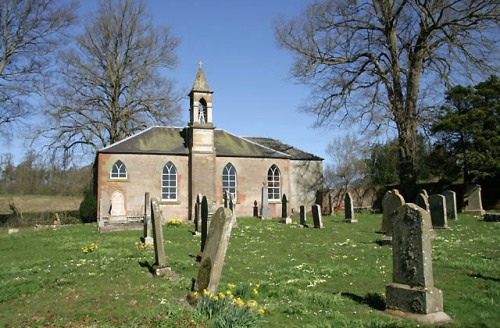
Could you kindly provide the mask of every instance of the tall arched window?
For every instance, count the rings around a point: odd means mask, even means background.
[[[113,179],[127,179],[127,170],[125,165],[121,160],[117,160],[113,165],[110,174],[110,178]]]
[[[271,200],[280,200],[281,191],[281,187],[280,172],[277,166],[273,164],[269,169],[268,172],[267,182],[268,190],[268,199]]]
[[[162,197],[161,195],[162,200],[177,200],[177,173],[175,165],[171,162],[168,162],[164,167],[162,173]]]
[[[231,163],[229,163],[224,167],[222,175],[222,194],[226,191],[230,192],[235,200],[236,200],[237,192],[237,175],[236,171],[234,167]]]

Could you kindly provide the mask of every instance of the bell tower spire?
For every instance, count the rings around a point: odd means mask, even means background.
[[[191,126],[200,124],[205,125],[213,125],[212,106],[212,96],[213,92],[208,85],[205,75],[202,68],[202,63],[200,60],[198,63],[199,67],[193,84],[192,89],[189,94],[190,100],[190,124]]]

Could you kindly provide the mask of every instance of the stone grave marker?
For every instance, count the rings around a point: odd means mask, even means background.
[[[173,278],[177,278],[178,276],[167,264],[165,256],[165,249],[163,237],[162,220],[163,222],[162,215],[159,209],[157,200],[154,197],[151,201],[151,217],[153,229],[154,238],[154,242],[155,262],[153,266],[156,276],[165,276]]]
[[[353,202],[351,194],[348,191],[345,195],[344,201],[345,209],[345,218],[344,222],[349,223],[354,223],[358,222],[356,218],[355,220],[355,215],[354,211]]]
[[[415,204],[420,207],[429,212],[430,210],[429,202],[428,199],[428,195],[425,193],[419,192],[415,200]]]
[[[258,217],[258,211],[257,200],[254,201],[253,212],[253,217]]]
[[[231,211],[228,209],[220,207],[215,213],[208,232],[206,246],[202,256],[199,271],[194,290],[198,291],[201,295],[204,289],[214,294],[216,293],[222,272],[225,256],[231,233],[233,220]]]
[[[151,206],[149,206],[150,202],[150,196],[149,191],[145,193],[144,217],[143,221],[144,229],[144,243],[149,246],[154,244],[154,240],[152,232],[152,226],[151,215],[148,211],[148,209],[151,210]]]
[[[481,191],[481,185],[468,185],[467,188],[464,213],[474,215],[484,215],[485,213],[482,206]]]
[[[198,193],[196,198],[195,207],[194,229],[193,236],[199,237],[201,234],[200,235],[200,230],[201,212],[202,195]]]
[[[441,290],[434,288],[432,265],[432,251],[430,234],[431,224],[429,213],[416,205],[410,203],[397,208],[393,220],[393,240],[392,244],[393,254],[393,281],[386,286],[386,313],[392,315],[414,320],[424,324],[446,323],[452,320],[443,310],[443,296]]]
[[[442,195],[445,197],[446,201],[446,207],[447,219],[452,220],[456,220],[458,219],[457,212],[456,193],[451,190],[447,190],[442,192]]]
[[[398,189],[393,189],[388,191],[387,191],[382,200],[383,214],[381,231],[384,233],[384,237],[381,243],[384,244],[391,244],[392,240],[393,226],[392,220],[393,221],[396,210],[405,204],[405,200],[399,193]]]
[[[233,229],[239,227],[237,220],[236,211],[236,202],[232,194],[230,193],[228,193],[228,207],[232,212],[233,225],[232,226]]]
[[[434,194],[429,197],[430,215],[433,229],[447,229],[448,227],[447,223],[446,200],[444,196],[439,194]]]
[[[313,218],[314,228],[323,228],[323,225],[321,213],[321,209],[320,205],[316,204],[312,206],[312,214]]]
[[[306,209],[304,205],[300,205],[299,209],[300,211],[300,219],[299,224],[304,227],[309,227],[307,226]]]
[[[283,194],[282,199],[282,210],[281,219],[281,223],[287,224],[291,224],[292,223],[292,219],[288,216],[288,202],[286,194]]]
[[[207,196],[203,196],[201,204],[201,238],[200,253],[204,252],[205,245],[207,237],[208,229],[208,215],[209,217],[208,208],[208,201],[206,197]]]
[[[261,219],[270,219],[271,217],[271,215],[268,200],[268,191],[267,187],[265,183],[263,183],[262,190],[261,209]]]
[[[118,190],[115,190],[112,194],[111,199],[110,222],[111,223],[123,223],[127,221],[125,206],[125,202],[124,197],[122,192]]]

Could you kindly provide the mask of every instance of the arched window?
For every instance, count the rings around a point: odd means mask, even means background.
[[[207,114],[208,116],[207,109],[207,105],[206,101],[202,98],[198,103],[197,108],[198,106],[198,121],[203,124],[207,123],[208,119]]]
[[[222,175],[222,192],[223,194],[226,190],[227,191],[232,194],[234,200],[235,198],[236,201],[237,191],[237,175],[236,171],[234,167],[231,163],[229,163],[224,167]]]
[[[281,190],[280,172],[277,166],[273,164],[269,169],[268,172],[267,182],[268,190],[268,199],[271,200],[280,200]]]
[[[110,175],[111,179],[127,179],[127,170],[125,164],[120,160],[118,160],[113,164]]]
[[[177,173],[175,165],[171,162],[168,162],[164,167],[162,173],[162,197],[161,195],[162,200],[177,200]]]

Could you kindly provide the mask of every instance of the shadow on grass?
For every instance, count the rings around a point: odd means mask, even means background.
[[[147,261],[141,261],[143,262],[138,262],[138,264],[142,267],[143,267],[147,268],[150,273],[154,275],[155,273],[155,269],[152,264],[151,264]]]
[[[384,311],[386,308],[386,304],[384,296],[380,294],[376,293],[369,293],[364,296],[364,297],[354,294],[346,292],[341,292],[341,296],[346,297],[360,304],[365,304],[375,309],[380,311]]]
[[[483,274],[468,274],[468,276],[475,278],[479,278],[481,279],[488,280],[496,282],[500,282],[500,279],[498,278],[491,277],[482,275]]]

